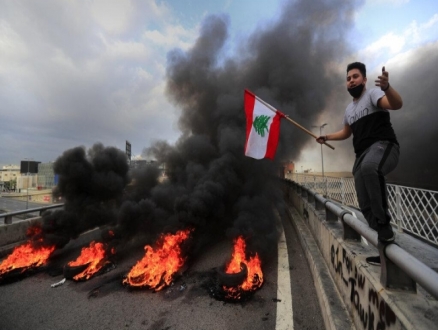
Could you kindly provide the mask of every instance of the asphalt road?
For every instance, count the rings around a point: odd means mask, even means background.
[[[136,261],[143,257],[143,251],[133,252],[118,261],[115,269],[84,282],[67,281],[59,287],[54,288],[50,285],[63,279],[61,271],[63,265],[77,257],[84,242],[72,242],[61,251],[57,251],[50,266],[20,280],[0,285],[0,330],[32,330],[104,329],[189,330],[222,330],[239,329],[243,330],[286,329],[277,324],[278,316],[293,319],[293,329],[324,329],[312,277],[298,239],[289,219],[282,219],[287,245],[287,255],[291,292],[291,297],[285,297],[283,292],[278,287],[278,274],[283,265],[278,264],[279,257],[274,258],[263,266],[265,283],[247,302],[231,303],[217,300],[209,294],[209,284],[215,273],[214,269],[227,261],[230,256],[232,242],[224,241],[210,247],[194,260],[190,260],[188,269],[169,287],[156,293],[146,290],[133,290],[121,285],[122,279]],[[292,310],[283,309],[292,297]],[[276,315],[279,310],[284,315]]]
[[[51,205],[50,203],[45,204],[28,202],[26,206],[26,201],[23,201],[10,198],[0,197],[0,213],[4,213],[22,210],[28,209],[37,208],[39,207]],[[19,221],[27,217],[34,216],[38,216],[40,212],[34,212],[26,215],[16,216],[18,217],[13,217],[12,221],[14,222]],[[0,224],[4,224],[4,218],[0,218]]]
[[[22,201],[10,198],[0,197],[0,210],[3,210],[9,212],[15,211],[22,210],[26,209],[26,201]],[[51,205],[49,204],[44,204],[28,202],[28,208],[32,208],[39,207],[46,205]]]

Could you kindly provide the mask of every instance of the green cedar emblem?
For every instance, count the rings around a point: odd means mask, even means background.
[[[269,130],[267,126],[268,120],[269,122],[270,117],[266,115],[260,115],[255,118],[253,122],[253,126],[256,132],[262,137],[266,136],[265,135],[265,129],[267,133]]]

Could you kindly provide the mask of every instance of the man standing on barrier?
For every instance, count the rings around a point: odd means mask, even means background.
[[[356,157],[353,168],[355,186],[360,208],[370,227],[378,232],[378,241],[388,244],[394,241],[395,235],[390,224],[391,217],[388,210],[388,206],[385,176],[396,168],[399,157],[399,145],[390,120],[389,110],[399,110],[403,104],[401,96],[389,83],[389,75],[383,66],[382,73],[375,82],[376,88],[366,89],[367,76],[365,64],[358,62],[348,64],[346,80],[347,89],[353,99],[346,109],[343,122],[344,126],[340,131],[317,137],[316,141],[321,144],[330,140],[345,140],[353,134],[353,144]],[[380,256],[367,258],[368,263],[380,264]]]

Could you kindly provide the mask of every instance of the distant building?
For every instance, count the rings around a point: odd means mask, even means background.
[[[130,163],[129,169],[132,170],[146,169],[149,166],[157,166],[160,172],[160,177],[165,176],[165,164],[163,163],[160,164],[155,160],[154,160],[133,159]]]
[[[55,163],[52,162],[48,163],[39,163],[38,166],[38,170],[37,183],[38,189],[48,189],[52,188],[56,186],[58,182],[58,177],[59,176],[54,173],[54,164]]]
[[[294,173],[295,171],[295,166],[294,162],[290,161],[288,161],[283,164],[284,168],[284,173],[285,175]]]
[[[6,165],[5,167],[4,165],[0,171],[0,181],[4,181],[2,182],[13,180],[20,176],[20,170],[19,166],[15,165]]]
[[[17,165],[5,165],[7,166],[2,166],[2,168],[0,171],[0,191],[2,191],[7,188],[4,187],[10,187],[9,190],[15,190],[17,187],[17,181],[19,180],[20,176],[20,167]],[[11,185],[15,180],[15,184]],[[4,184],[7,183],[9,184]]]
[[[38,164],[42,162],[40,162],[31,160],[21,160],[20,163],[19,172],[20,170],[20,176],[17,180],[17,188],[20,192],[21,189],[25,189],[36,188],[37,186],[37,182]]]
[[[130,166],[129,166],[131,170],[134,169],[141,169],[151,165],[157,165],[157,162],[154,160],[153,160],[134,159],[130,161]]]
[[[16,187],[19,193],[21,190],[22,189],[35,188],[37,185],[37,175],[34,175],[30,174],[28,175],[20,175],[17,179],[17,187]]]

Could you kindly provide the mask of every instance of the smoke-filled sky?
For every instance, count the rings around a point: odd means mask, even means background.
[[[0,0],[0,142],[0,165],[15,164],[26,158],[44,162],[53,161],[66,150],[81,145],[90,147],[97,142],[123,149],[127,140],[131,141],[133,154],[138,156],[159,139],[174,144],[183,132],[194,129],[190,111],[182,111],[191,105],[189,96],[171,90],[172,80],[185,73],[174,70],[191,68],[196,77],[196,65],[180,65],[199,41],[199,36],[212,34],[217,40],[205,50],[214,61],[211,79],[206,80],[207,95],[221,96],[211,90],[225,88],[227,96],[215,100],[225,110],[238,108],[235,104],[246,86],[317,134],[320,130],[311,126],[329,123],[323,130],[327,133],[340,129],[344,110],[349,98],[344,85],[345,67],[348,62],[359,60],[367,63],[370,88],[382,65],[389,71],[391,84],[404,96],[405,107],[392,115],[394,126],[402,146],[402,162],[408,170],[415,166],[425,175],[437,172],[430,156],[437,149],[430,145],[435,133],[437,94],[434,90],[438,77],[436,65],[438,49],[438,2],[431,0],[394,0],[342,1],[335,6],[331,1],[316,1],[313,5],[326,7],[329,14],[322,18],[310,2],[304,10],[297,1],[200,1],[54,1],[10,1]],[[290,158],[300,167],[320,170],[320,147],[309,137],[283,122],[280,153]],[[324,149],[325,171],[350,170],[354,155],[349,140],[335,144],[336,150]],[[208,30],[219,19],[223,25],[219,36]],[[198,129],[211,125],[200,121]],[[205,100],[197,105],[208,104],[214,100]],[[226,115],[218,125],[226,125]],[[188,128],[181,114],[191,123]]]

